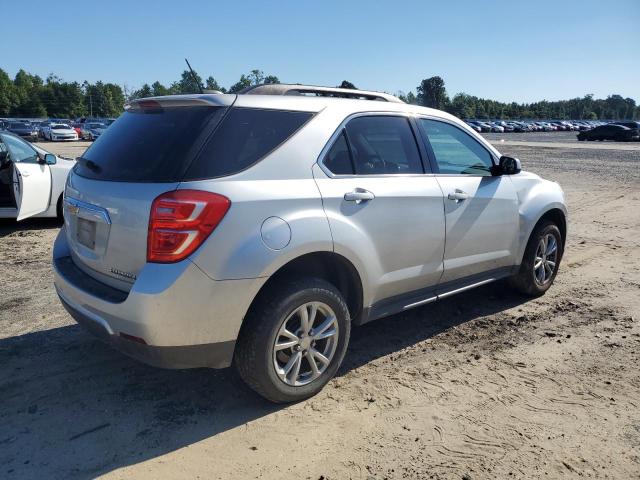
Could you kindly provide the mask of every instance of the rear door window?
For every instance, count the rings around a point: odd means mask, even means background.
[[[261,109],[239,107],[231,109],[218,128],[186,173],[184,180],[195,180],[219,177],[234,174],[246,169],[259,161],[282,144],[308,121],[314,114],[307,112]]]
[[[416,141],[407,118],[400,116],[362,116],[350,120],[345,127],[353,160],[356,175],[387,174],[409,174],[424,173]]]
[[[186,170],[224,115],[227,108],[208,106],[168,107],[155,106],[127,111],[116,120],[89,148],[78,161],[74,171],[81,176],[99,180],[130,182],[178,182]]]

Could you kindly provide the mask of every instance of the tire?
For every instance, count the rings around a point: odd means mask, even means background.
[[[58,220],[58,221],[62,222],[64,221],[63,214],[63,194],[61,194],[57,202],[56,207],[56,216]]]
[[[558,270],[563,254],[563,240],[559,229],[556,224],[550,221],[543,221],[534,230],[529,239],[520,268],[519,272],[511,278],[511,285],[517,290],[525,295],[535,297],[543,295],[551,286],[557,274]],[[547,248],[547,257],[540,256],[541,245],[542,239],[547,239],[547,245],[549,245],[551,236],[555,240],[555,245],[554,256],[550,252],[550,248]],[[541,267],[535,268],[537,262],[536,258],[543,258],[543,263]],[[553,262],[553,266],[549,265]],[[541,276],[541,269],[543,273]]]
[[[277,403],[297,402],[317,394],[335,374],[343,360],[349,342],[351,323],[348,308],[341,294],[332,284],[317,278],[305,278],[277,285],[260,294],[244,321],[235,349],[234,364],[240,376],[249,387],[268,400]],[[303,310],[309,315],[314,305],[317,309],[312,326],[316,329],[333,321],[327,329],[315,335],[335,333],[309,345],[312,336],[303,335]],[[328,364],[316,359],[313,351],[322,353]],[[283,325],[297,337],[297,341],[288,334],[282,334]],[[275,351],[276,342],[283,345],[295,344]],[[316,364],[316,371],[312,370],[310,359]],[[292,365],[287,374],[285,368]]]

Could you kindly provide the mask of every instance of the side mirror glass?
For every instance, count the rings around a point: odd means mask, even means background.
[[[44,162],[49,165],[54,165],[57,163],[57,159],[55,155],[53,154],[47,153],[49,154],[45,154],[44,158]]]
[[[502,156],[499,161],[499,169],[501,174],[508,175],[512,175],[517,174],[521,172],[521,163],[519,159],[511,157],[506,156]]]

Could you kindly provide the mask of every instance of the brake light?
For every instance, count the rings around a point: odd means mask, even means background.
[[[197,249],[218,225],[225,215],[230,207],[231,203],[227,197],[218,194],[196,190],[177,190],[162,194],[155,199],[152,204],[148,230],[147,261],[157,263],[170,263],[180,261],[187,257]]]

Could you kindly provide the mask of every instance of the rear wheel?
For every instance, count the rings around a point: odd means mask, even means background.
[[[351,326],[348,308],[340,292],[331,284],[321,279],[310,278],[293,281],[270,289],[261,296],[252,307],[243,325],[236,348],[234,362],[241,377],[251,388],[268,400],[279,403],[299,401],[317,394],[335,374],[344,357],[349,339]]]
[[[544,294],[551,286],[557,274],[563,251],[563,245],[561,233],[556,224],[550,221],[544,221],[535,228],[528,242],[519,272],[511,280],[512,285],[523,294],[531,296],[539,296]]]

